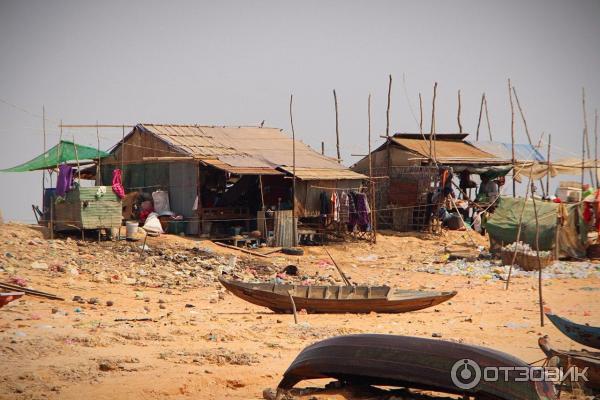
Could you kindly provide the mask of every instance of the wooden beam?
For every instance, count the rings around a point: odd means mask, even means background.
[[[338,162],[342,163],[341,162],[340,142],[339,127],[339,123],[338,104],[337,95],[335,89],[333,91],[334,98],[335,112],[335,116],[336,142],[337,156]],[[291,116],[291,112],[290,110],[290,114]]]
[[[509,77],[508,82],[508,88],[511,113],[511,158],[513,169],[513,179],[512,181],[513,197],[516,197],[516,182],[515,177],[516,173],[515,168],[515,137],[514,106],[512,96],[512,87],[511,82]]]
[[[459,133],[463,133],[463,128],[462,126],[460,116],[461,118],[461,91],[459,88],[458,93],[458,105],[457,116],[457,120],[459,131]]]
[[[485,93],[483,93],[481,99],[480,109],[479,114],[477,127],[476,134],[476,141],[479,141],[479,135],[481,122],[483,110],[484,103],[485,97]]]
[[[100,124],[102,125],[94,124],[93,125],[87,124],[63,124],[62,121],[59,125],[59,128],[94,128],[94,129],[99,127],[102,128],[113,128],[130,127],[134,127],[135,125],[113,124]]]
[[[293,164],[292,168],[293,172],[292,187],[292,226],[293,238],[292,242],[293,246],[297,246],[297,238],[296,210],[296,162],[295,139],[295,132],[293,122],[293,94],[291,94],[290,97],[289,111],[290,115],[290,121],[292,133],[292,158]],[[337,96],[336,98],[336,121],[337,119]],[[339,157],[339,135],[338,137],[338,159]],[[335,90],[334,92],[334,98],[335,96]]]

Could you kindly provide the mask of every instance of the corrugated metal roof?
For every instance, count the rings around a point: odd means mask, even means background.
[[[446,163],[447,162],[470,162],[503,161],[503,160],[472,145],[467,142],[460,140],[440,140],[439,135],[435,141],[433,154],[438,162]],[[430,159],[430,142],[422,139],[417,139],[392,137],[391,140],[396,144],[425,158]]]
[[[469,142],[473,145],[476,146],[486,152],[494,155],[499,158],[510,160],[512,160],[512,147],[510,143],[496,142],[485,141],[479,142]],[[515,159],[518,161],[545,161],[544,156],[533,146],[529,144],[515,144]]]
[[[292,139],[281,130],[276,128],[246,127],[228,127],[187,125],[138,124],[136,128],[150,132],[183,153],[199,159],[219,160],[231,168],[257,168],[274,169],[281,166],[291,167],[293,162],[292,158]],[[333,159],[320,154],[302,142],[296,140],[296,168],[307,168],[348,171],[349,170]]]
[[[295,167],[295,173],[296,177],[302,180],[358,180],[367,179],[367,176],[354,172],[348,169],[334,169],[312,168]],[[280,169],[290,174],[293,172],[293,168],[289,167],[280,167]]]

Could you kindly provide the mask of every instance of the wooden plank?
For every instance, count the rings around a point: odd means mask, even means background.
[[[259,257],[266,258],[268,258],[268,256],[249,250],[241,248],[226,244],[218,242],[212,242],[215,244],[219,246],[224,247],[231,249],[240,251],[244,253]]]

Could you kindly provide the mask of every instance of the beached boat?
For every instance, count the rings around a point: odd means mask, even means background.
[[[223,286],[239,298],[257,305],[266,307],[277,313],[289,313],[293,310],[290,293],[297,310],[303,309],[310,313],[367,313],[371,312],[384,313],[398,313],[419,310],[439,304],[455,296],[457,292],[436,292],[401,290],[385,286],[316,286],[262,283],[249,283],[224,279],[221,275],[219,280]]]
[[[594,327],[586,325],[578,324],[567,319],[563,318],[551,313],[547,313],[546,315],[550,320],[561,332],[574,341],[583,345],[600,350],[600,327]]]
[[[559,366],[566,368],[574,366],[582,370],[587,368],[586,374],[587,382],[578,382],[594,390],[600,390],[600,352],[578,351],[555,350],[550,344],[547,337],[538,338],[538,344],[541,349],[550,360],[553,357],[558,357],[559,361]]]
[[[529,399],[541,400],[556,399],[555,391],[552,384],[548,382],[519,381],[520,372],[513,370],[508,372],[508,380],[501,379],[494,381],[482,379],[482,372],[485,367],[518,367],[529,368],[528,364],[508,354],[482,347],[447,341],[405,336],[364,334],[335,337],[318,342],[304,349],[289,366],[278,386],[279,393],[288,391],[301,381],[325,378],[333,378],[345,384],[358,386],[373,385],[411,388],[490,399],[522,400]]]
[[[12,301],[13,301],[23,296],[25,294],[22,292],[2,292],[4,293],[0,293],[0,308],[1,308]]]

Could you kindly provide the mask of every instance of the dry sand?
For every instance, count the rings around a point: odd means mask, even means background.
[[[318,340],[337,335],[359,333],[380,333],[431,337],[434,332],[444,338],[485,346],[510,353],[528,362],[544,358],[536,343],[539,335],[548,335],[557,348],[578,349],[582,347],[564,336],[547,321],[543,328],[539,323],[537,278],[519,277],[514,279],[509,291],[505,291],[503,282],[456,276],[444,276],[414,271],[416,267],[437,258],[444,243],[467,243],[460,232],[445,233],[442,237],[422,235],[379,235],[376,246],[362,241],[329,246],[329,251],[355,283],[383,283],[404,288],[458,291],[458,295],[450,301],[429,309],[405,314],[333,315],[299,315],[300,324],[294,325],[292,315],[277,315],[266,309],[249,304],[222,290],[216,281],[181,289],[126,284],[122,281],[98,280],[88,273],[73,275],[68,271],[52,272],[52,265],[67,255],[48,247],[39,230],[20,224],[0,225],[0,265],[12,267],[0,273],[0,282],[16,275],[25,278],[31,287],[61,295],[66,301],[55,301],[27,296],[0,309],[0,399],[116,399],[194,398],[199,399],[261,399],[263,389],[276,387],[284,371],[301,349]],[[548,279],[543,285],[545,303],[557,313],[578,321],[600,326],[599,278],[582,279]],[[298,264],[303,273],[335,276],[335,270],[319,261],[328,259],[321,247],[307,247],[304,257],[273,257],[280,266],[287,262]],[[189,248],[200,245],[222,254],[241,254],[206,242],[170,236],[148,240],[149,247]],[[78,266],[85,272],[87,262],[96,264],[120,262],[110,250],[115,243],[105,242],[96,247],[104,250],[84,257]],[[123,267],[135,271],[144,258],[132,254]],[[73,296],[99,298],[99,304],[82,304],[72,301]],[[152,321],[118,322],[114,319],[150,317]],[[46,262],[51,270],[30,268],[34,261]],[[378,256],[376,261],[359,261],[370,253]],[[309,381],[307,386],[323,386],[324,381]],[[345,398],[332,395],[314,398]],[[476,238],[484,246],[486,238]],[[105,303],[108,299],[115,303],[109,307]]]

